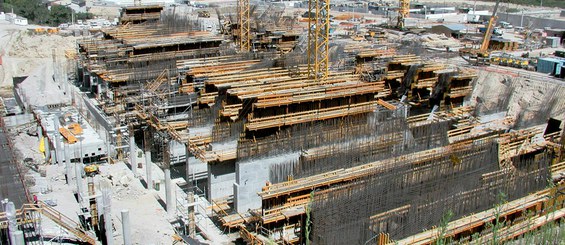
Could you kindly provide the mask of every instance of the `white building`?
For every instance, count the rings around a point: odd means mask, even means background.
[[[26,18],[20,17],[19,16],[13,19],[13,23],[17,25],[26,26],[28,25],[28,20]]]

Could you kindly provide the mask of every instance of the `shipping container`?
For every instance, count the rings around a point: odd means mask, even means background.
[[[554,48],[558,48],[560,45],[560,37],[546,37],[546,45],[549,47]]]
[[[542,73],[551,74],[555,74],[556,68],[559,64],[559,66],[563,66],[565,63],[565,59],[557,58],[539,58],[537,64],[537,71]]]

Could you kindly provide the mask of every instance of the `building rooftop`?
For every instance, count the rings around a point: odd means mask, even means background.
[[[461,24],[444,24],[441,26],[444,26],[449,29],[453,31],[460,31],[465,30],[468,28],[465,25]]]

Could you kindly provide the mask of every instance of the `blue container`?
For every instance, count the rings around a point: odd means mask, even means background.
[[[557,65],[558,66],[563,66],[565,63],[565,59],[557,58],[539,58],[537,64],[537,71],[542,73],[551,74],[555,74]]]

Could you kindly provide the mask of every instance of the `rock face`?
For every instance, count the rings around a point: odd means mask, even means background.
[[[508,115],[515,118],[518,127],[523,127],[530,126],[546,122],[550,116],[559,120],[565,120],[565,83],[560,83],[553,81],[548,77],[542,76],[529,77],[519,76],[512,74],[497,73],[490,71],[480,71],[473,90],[470,101],[470,105],[475,105],[477,113],[481,115],[503,111],[507,111]]]

